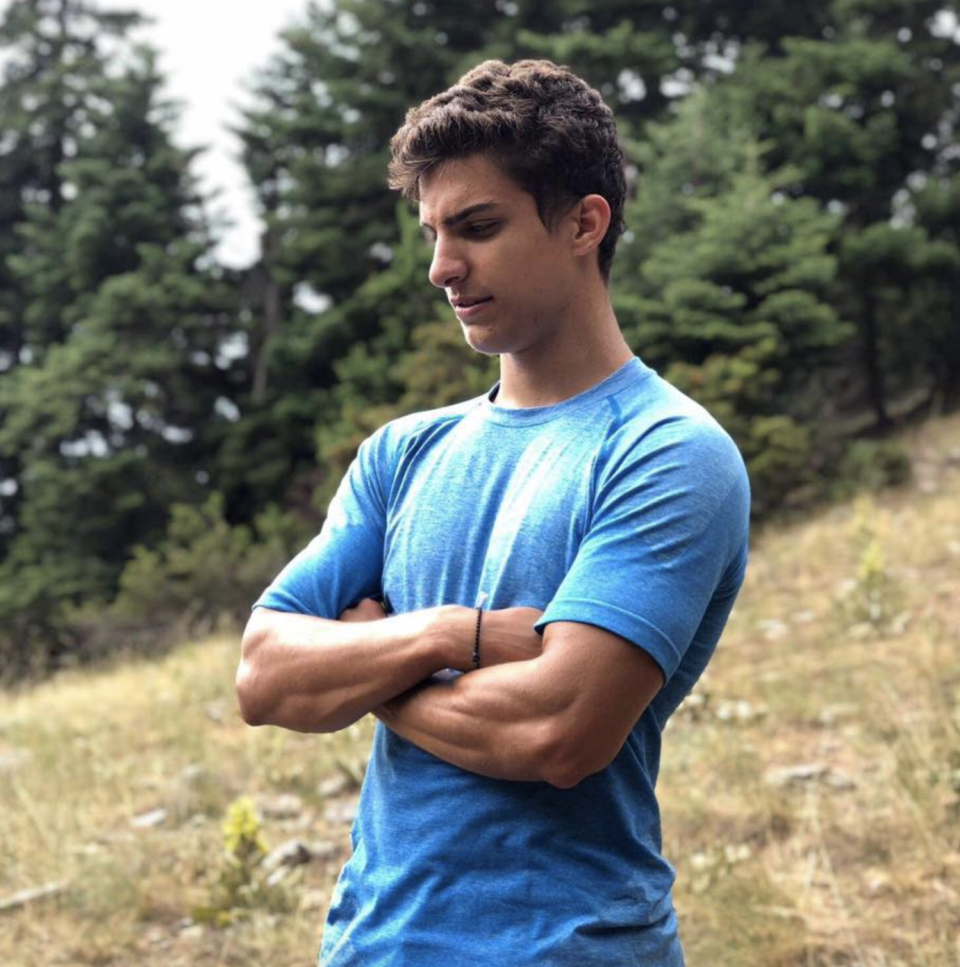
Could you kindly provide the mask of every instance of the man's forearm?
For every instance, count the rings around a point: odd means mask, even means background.
[[[563,727],[568,720],[564,703],[545,701],[538,679],[543,675],[542,662],[528,661],[473,671],[450,682],[428,683],[395,698],[373,711],[387,726],[412,743],[451,764],[493,778],[520,781],[547,781],[559,786],[568,785],[561,772],[573,765],[565,756]]]
[[[243,636],[241,659],[237,674],[237,694],[244,720],[253,725],[271,724],[302,732],[329,732],[344,728],[377,706],[406,691],[444,667],[467,667],[473,631],[473,612],[466,608],[449,606],[372,621],[356,623],[256,609]]]
[[[393,731],[428,752],[456,766],[488,777],[511,780],[542,780],[561,788],[568,788],[604,768],[616,757],[641,714],[665,682],[661,668],[646,651],[610,632],[596,627],[570,622],[555,622],[546,629],[542,652],[536,658],[469,672],[450,683],[419,687],[388,702],[374,713]]]

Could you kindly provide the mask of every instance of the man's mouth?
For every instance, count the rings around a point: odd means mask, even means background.
[[[465,324],[484,314],[489,303],[493,301],[492,297],[479,298],[457,297],[450,300],[453,308],[458,319]]]
[[[451,300],[451,303],[455,309],[466,309],[486,302],[491,301],[492,297],[476,298],[459,297]]]

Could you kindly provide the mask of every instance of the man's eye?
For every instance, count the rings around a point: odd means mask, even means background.
[[[485,222],[476,222],[470,223],[467,227],[467,232],[470,236],[477,237],[482,237],[486,235],[492,234],[499,224],[494,221],[487,221]]]

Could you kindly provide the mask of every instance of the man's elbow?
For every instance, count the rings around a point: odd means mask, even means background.
[[[567,759],[559,759],[548,766],[544,771],[544,780],[557,789],[565,790],[574,788],[587,778],[603,770],[612,760],[600,762],[590,762],[579,756],[572,755]]]
[[[589,777],[605,769],[614,759],[618,750],[611,750],[606,746],[593,742],[569,729],[558,727],[549,738],[547,744],[540,757],[542,779],[557,789],[571,789]]]
[[[252,726],[269,724],[269,703],[263,689],[263,677],[260,671],[260,661],[267,630],[252,620],[248,624],[241,641],[241,656],[235,679],[235,692],[240,713],[245,723]]]

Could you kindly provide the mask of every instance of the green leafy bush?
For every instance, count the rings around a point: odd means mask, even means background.
[[[112,616],[148,620],[155,625],[184,627],[192,633],[210,631],[224,620],[237,624],[245,621],[252,603],[307,538],[296,518],[272,507],[256,518],[253,527],[231,525],[224,517],[224,502],[220,494],[214,494],[203,505],[174,505],[166,536],[155,548],[139,547],[120,577],[120,592],[111,609]]]
[[[864,489],[876,492],[888,487],[900,485],[908,481],[912,474],[910,459],[900,443],[891,439],[884,440],[858,439],[850,445],[841,459],[838,474],[838,485],[842,493],[847,494],[853,491]]]
[[[270,884],[261,865],[267,853],[267,844],[263,835],[259,816],[250,797],[242,795],[230,805],[222,828],[224,852],[220,867],[210,884],[209,902],[194,908],[190,913],[196,922],[224,928],[236,920],[246,918],[255,908],[276,912],[289,910],[291,904],[288,892],[279,884]]]

